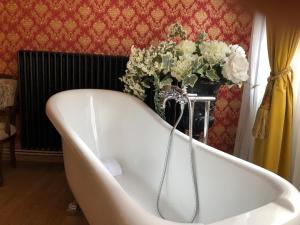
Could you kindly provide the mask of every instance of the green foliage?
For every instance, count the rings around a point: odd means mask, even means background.
[[[232,84],[240,84],[246,80],[247,70],[247,62],[244,51],[241,47],[236,45],[230,46],[223,42],[219,41],[205,41],[206,35],[204,32],[200,32],[196,41],[194,42],[187,39],[187,34],[182,25],[177,23],[171,26],[167,41],[161,41],[158,45],[142,49],[132,46],[130,58],[127,64],[126,74],[120,79],[124,84],[124,91],[144,100],[146,96],[145,90],[154,87],[155,94],[154,99],[156,110],[163,118],[163,111],[159,106],[160,98],[159,93],[164,87],[175,83],[182,88],[189,87],[193,87],[199,78],[205,79],[212,82],[218,82]],[[239,65],[239,62],[244,63],[240,71],[234,72]]]
[[[173,79],[169,77],[165,77],[160,83],[159,81],[159,89],[161,89],[166,86],[171,85],[173,81]]]
[[[182,87],[186,87],[189,86],[194,87],[195,84],[198,79],[197,75],[193,74],[187,76],[183,79],[182,83]]]

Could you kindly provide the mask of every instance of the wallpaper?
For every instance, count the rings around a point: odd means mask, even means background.
[[[227,86],[221,86],[218,92],[216,99],[217,99],[213,113],[215,120],[213,126],[209,128],[208,135],[208,144],[214,147],[230,154],[233,154],[234,148],[235,139],[241,105],[242,89],[238,88],[238,86],[234,86],[230,88]]]
[[[251,25],[251,14],[230,0],[169,0],[165,1],[155,0],[46,0],[25,0],[1,0],[0,5],[0,73],[16,74],[16,50],[21,49],[84,52],[92,52],[110,54],[125,55],[129,53],[132,44],[142,47],[165,38],[166,30],[169,25],[177,21],[182,23],[189,32],[191,38],[195,38],[200,30],[205,30],[210,38],[224,40],[230,43],[240,43],[243,47],[248,48]]]
[[[232,0],[130,0],[22,0],[1,0],[0,5],[0,73],[17,74],[17,60],[16,53],[19,49],[98,53],[118,55],[128,55],[133,44],[141,48],[165,38],[168,26],[176,21],[182,23],[187,30],[191,39],[195,39],[200,31],[205,31],[210,39],[224,40],[229,43],[236,43],[248,50],[252,21],[252,14]],[[216,120],[215,125],[219,133],[222,129],[226,133],[229,126]],[[220,148],[231,148],[233,142],[226,139]],[[236,116],[230,107],[228,114]],[[235,94],[236,98],[240,98],[240,94]]]

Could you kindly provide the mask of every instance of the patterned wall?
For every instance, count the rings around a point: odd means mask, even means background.
[[[222,86],[219,90],[217,95],[217,99],[214,111],[214,115],[215,119],[213,126],[209,128],[208,137],[208,144],[216,148],[228,153],[233,154],[236,133],[238,122],[240,110],[241,103],[242,91],[238,86],[234,86],[230,88],[227,86]]]
[[[232,0],[107,0],[8,0],[1,0],[0,5],[0,73],[16,74],[17,69],[16,62],[16,52],[20,49],[102,53],[118,55],[128,55],[132,44],[142,47],[146,46],[153,42],[157,42],[165,38],[167,27],[174,22],[181,22],[189,32],[190,38],[195,39],[199,31],[204,29],[208,34],[209,38],[223,40],[230,43],[238,43],[248,50],[251,28],[252,14]],[[220,125],[225,132],[228,126],[224,124]],[[236,94],[236,99],[240,98],[240,94]],[[229,109],[235,114],[234,109]]]
[[[142,47],[165,37],[166,27],[176,21],[180,22],[188,29],[191,38],[195,38],[199,30],[205,30],[211,38],[224,40],[231,43],[240,43],[243,47],[248,48],[251,25],[251,14],[231,0],[169,0],[165,1],[155,0],[42,0],[1,0],[0,5],[0,72],[11,73],[16,73],[16,53],[17,49],[47,50],[81,52],[93,52],[109,54],[128,54],[132,44]]]

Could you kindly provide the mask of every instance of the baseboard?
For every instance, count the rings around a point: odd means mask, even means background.
[[[40,151],[26,150],[16,150],[16,159],[18,163],[18,161],[27,162],[38,162],[57,163],[63,163],[63,153],[61,152]],[[3,152],[3,160],[10,160],[9,150],[8,149],[4,149]]]

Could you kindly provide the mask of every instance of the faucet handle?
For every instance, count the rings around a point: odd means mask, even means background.
[[[179,94],[183,94],[183,90],[177,86],[173,85],[167,85],[162,88],[162,92],[169,93],[174,93],[174,92]]]
[[[182,101],[182,98],[184,94],[184,91],[180,88],[177,86],[171,85],[168,85],[164,86],[159,94],[160,98],[161,108],[164,109],[168,100],[173,99],[177,102]]]

